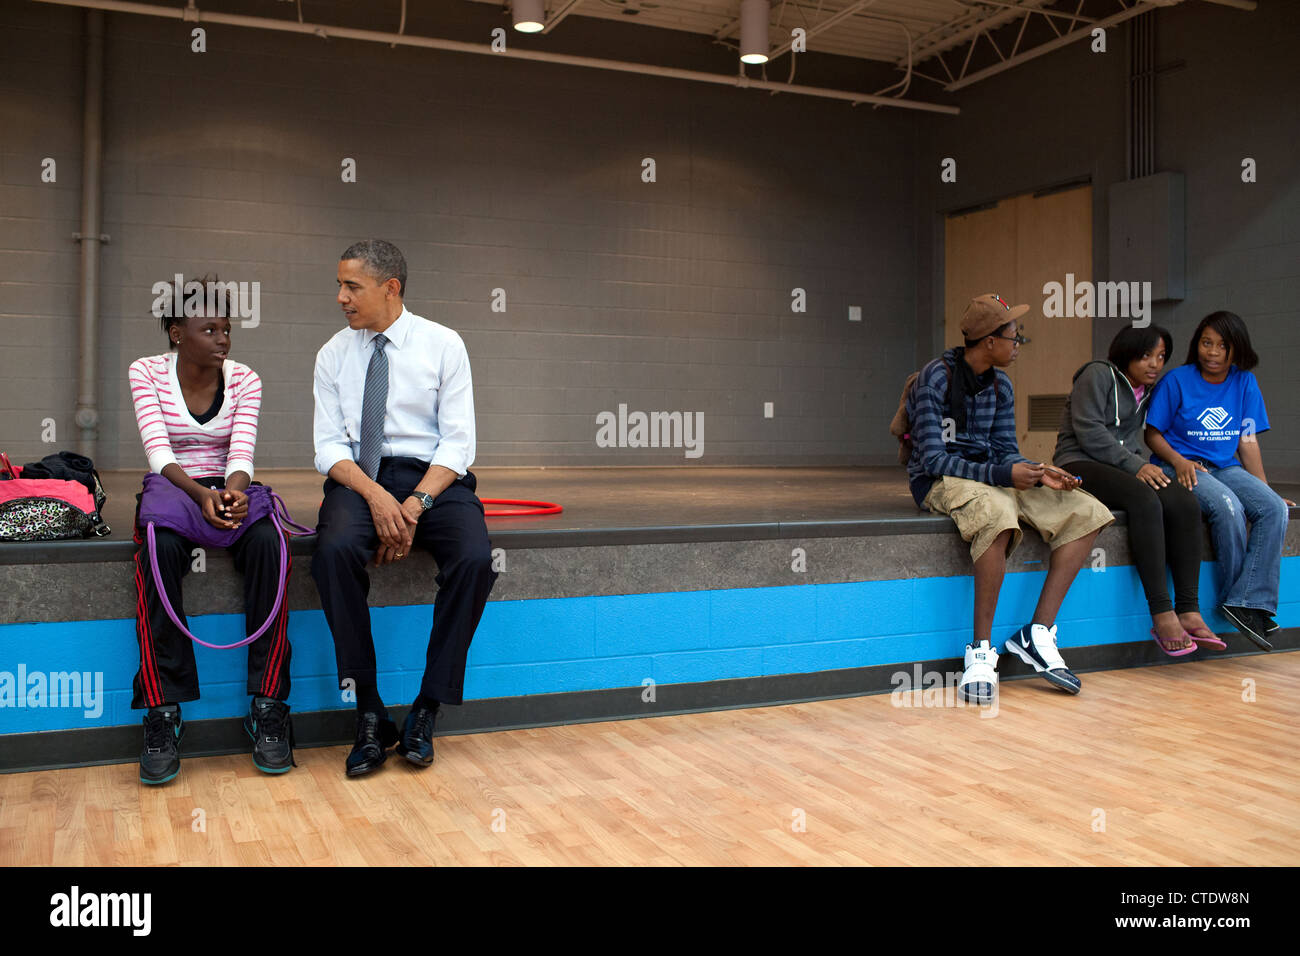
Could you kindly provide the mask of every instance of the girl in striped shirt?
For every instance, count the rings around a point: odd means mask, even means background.
[[[259,377],[247,366],[229,359],[231,324],[209,298],[203,309],[182,309],[179,303],[160,319],[170,347],[167,353],[138,359],[130,365],[129,380],[138,426],[151,470],[187,493],[208,523],[218,529],[239,528],[248,514],[248,498],[262,389]],[[200,697],[193,645],[162,607],[136,509],[136,544],[137,631],[142,661],[134,682],[133,708],[146,709],[140,781],[160,785],[179,773],[179,743],[184,730],[179,704]],[[247,691],[253,697],[245,727],[253,741],[253,763],[267,773],[283,773],[293,766],[288,709],[290,645],[287,636],[287,602],[283,602],[276,620],[248,649]],[[269,517],[251,524],[230,548],[236,569],[243,572],[247,634],[252,635],[270,615],[278,593],[281,538]],[[195,544],[171,529],[154,526],[158,569],[170,602],[182,622],[181,579],[188,569]],[[204,278],[203,289],[211,289],[216,277]]]

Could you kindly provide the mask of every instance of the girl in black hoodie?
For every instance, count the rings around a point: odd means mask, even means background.
[[[1088,362],[1075,373],[1072,392],[1064,410],[1053,462],[1083,478],[1083,487],[1109,507],[1126,511],[1130,546],[1153,619],[1152,634],[1161,650],[1172,657],[1193,653],[1199,646],[1226,647],[1206,625],[1199,612],[1198,581],[1201,559],[1202,523],[1196,496],[1151,463],[1141,441],[1147,403],[1172,347],[1171,333],[1157,326],[1121,329],[1109,347],[1108,360]],[[1171,602],[1165,576],[1166,563],[1172,568],[1176,599]]]

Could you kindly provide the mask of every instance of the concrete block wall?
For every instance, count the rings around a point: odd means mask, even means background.
[[[261,282],[260,326],[235,329],[232,357],[254,366],[266,383],[257,461],[263,468],[311,465],[311,372],[316,349],[343,324],[334,298],[336,257],[355,238],[379,234],[400,244],[410,264],[408,307],[463,334],[475,374],[480,464],[607,464],[687,462],[682,449],[597,448],[596,414],[619,409],[704,413],[704,463],[884,463],[893,459],[885,427],[913,350],[912,117],[897,111],[542,64],[209,26],[206,53],[190,52],[189,24],[111,13],[106,20],[104,230],[113,237],[102,257],[101,468],[144,466],[124,375],[132,359],[164,350],[149,287],[179,272]],[[1,445],[18,461],[48,453],[33,422],[54,417],[61,447],[74,446],[76,250],[81,114],[80,11],[0,0],[0,109],[14,136],[0,143],[0,306],[7,338],[0,369]],[[638,31],[582,23],[565,42],[608,57]],[[456,28],[482,41],[501,17],[491,6],[452,4]],[[327,23],[366,19],[354,6],[317,4],[311,13]],[[39,183],[39,159],[56,153],[60,159],[58,187]],[[665,48],[642,51],[648,61],[673,61],[681,37],[665,32]],[[357,183],[340,181],[343,158],[357,160]],[[807,313],[790,311],[795,286],[807,290]],[[656,160],[656,183],[640,180],[645,157]],[[496,288],[505,290],[507,312],[490,309]],[[863,322],[848,323],[850,304],[863,306]],[[439,22],[409,24],[436,34]]]
[[[76,403],[78,348],[77,334],[79,247],[72,237],[80,228],[82,109],[82,51],[79,20],[62,10],[36,43],[34,29],[20,25],[32,20],[31,5],[8,3],[0,7],[0,125],[8,132],[0,141],[0,446],[18,464],[54,450],[40,442],[46,419],[53,419],[58,440],[70,442],[74,439],[73,412]],[[55,182],[41,182],[44,159],[53,159]]]
[[[310,371],[315,350],[339,324],[333,297],[333,259],[353,237],[380,232],[404,245],[412,266],[410,307],[463,333],[475,368],[481,464],[688,463],[679,449],[597,449],[595,414],[618,409],[704,412],[705,464],[891,461],[884,430],[903,374],[938,350],[942,318],[942,211],[1086,176],[1094,183],[1094,269],[1106,277],[1106,187],[1124,177],[1125,27],[1112,28],[1106,55],[1076,43],[957,93],[961,117],[915,115],[618,74],[211,27],[207,54],[191,54],[182,23],[109,14],[104,230],[114,237],[103,256],[101,465],[132,468],[143,461],[122,377],[132,358],[161,350],[148,286],[175,273],[207,270],[262,283],[262,326],[237,332],[234,356],[256,366],[267,382],[259,464],[302,467],[310,456]],[[1263,441],[1270,477],[1300,479],[1299,323],[1300,191],[1289,40],[1300,28],[1300,6],[1268,3],[1251,12],[1198,3],[1158,11],[1157,166],[1187,175],[1187,299],[1154,310],[1182,347],[1199,317],[1223,306],[1245,314],[1265,361],[1258,371],[1274,425]],[[21,462],[42,455],[41,421],[55,419],[61,448],[74,444],[78,196],[80,180],[81,12],[0,0],[0,253],[0,446]],[[727,53],[691,36],[574,18],[555,34],[511,43],[720,71],[735,68]],[[502,17],[491,5],[459,2],[414,11],[409,29],[481,42]],[[799,81],[851,87],[872,67],[814,55],[801,59]],[[321,20],[388,29],[375,7],[319,2],[312,10]],[[939,159],[960,157],[958,183],[938,183]],[[1240,160],[1249,155],[1259,163],[1259,182],[1240,183]],[[39,182],[42,157],[59,159],[58,183]],[[1102,354],[1115,326],[1097,319],[1093,349]],[[358,160],[358,183],[339,182],[342,157]],[[808,313],[789,312],[793,287],[809,291]],[[658,182],[640,182],[641,159],[656,158]],[[506,290],[507,312],[489,310],[492,289]],[[257,3],[229,0],[228,9],[267,14]],[[847,305],[863,305],[863,323],[846,322]]]

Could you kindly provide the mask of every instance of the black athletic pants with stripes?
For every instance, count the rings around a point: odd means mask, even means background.
[[[178,629],[163,607],[153,577],[144,529],[139,526],[139,498],[138,494],[134,540],[137,544],[134,573],[137,602],[136,621],[141,663],[134,680],[133,708],[139,709],[196,700],[200,697],[193,642]],[[278,588],[280,556],[280,535],[268,517],[249,525],[242,536],[229,548],[236,570],[243,573],[246,635],[253,634],[265,621],[273,608]],[[258,640],[247,646],[247,693],[286,701],[289,694],[291,646],[287,634],[288,602],[283,602],[275,620]],[[170,529],[155,527],[158,569],[171,604],[179,619],[189,627],[183,610],[181,580],[190,570],[196,545]],[[221,478],[198,478],[197,482],[209,487],[224,487]],[[291,571],[291,558],[287,559],[286,582]]]
[[[1124,470],[1096,461],[1089,460],[1064,463],[1061,467],[1083,478],[1083,488],[1108,507],[1125,511],[1131,553],[1142,582],[1150,613],[1154,615],[1172,610],[1181,613],[1198,612],[1198,582],[1201,560],[1203,528],[1200,507],[1194,493],[1174,481],[1158,491]],[[1171,603],[1165,571],[1166,564],[1171,568],[1174,584],[1175,601]]]
[[[427,699],[449,704],[461,704],[468,650],[498,573],[491,568],[491,549],[482,505],[475,493],[476,477],[469,471],[435,498],[433,507],[421,514],[415,529],[414,545],[429,550],[438,566],[436,599],[420,693]],[[368,505],[358,493],[327,477],[317,528],[317,539],[311,570],[334,641],[340,684],[350,677],[359,691],[376,689],[377,667],[368,602],[370,579],[366,566],[377,550],[378,539]],[[376,481],[400,503],[409,497],[430,466],[415,458],[389,457],[380,460]]]

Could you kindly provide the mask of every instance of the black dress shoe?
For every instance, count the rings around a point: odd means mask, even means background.
[[[383,764],[386,759],[386,749],[396,743],[399,738],[396,726],[392,721],[373,712],[358,713],[357,721],[356,740],[353,748],[346,759],[346,775],[351,776],[360,776],[371,772]]]
[[[404,723],[400,740],[395,751],[417,766],[427,767],[433,762],[434,754],[432,739],[437,711],[419,707],[411,710]]]

